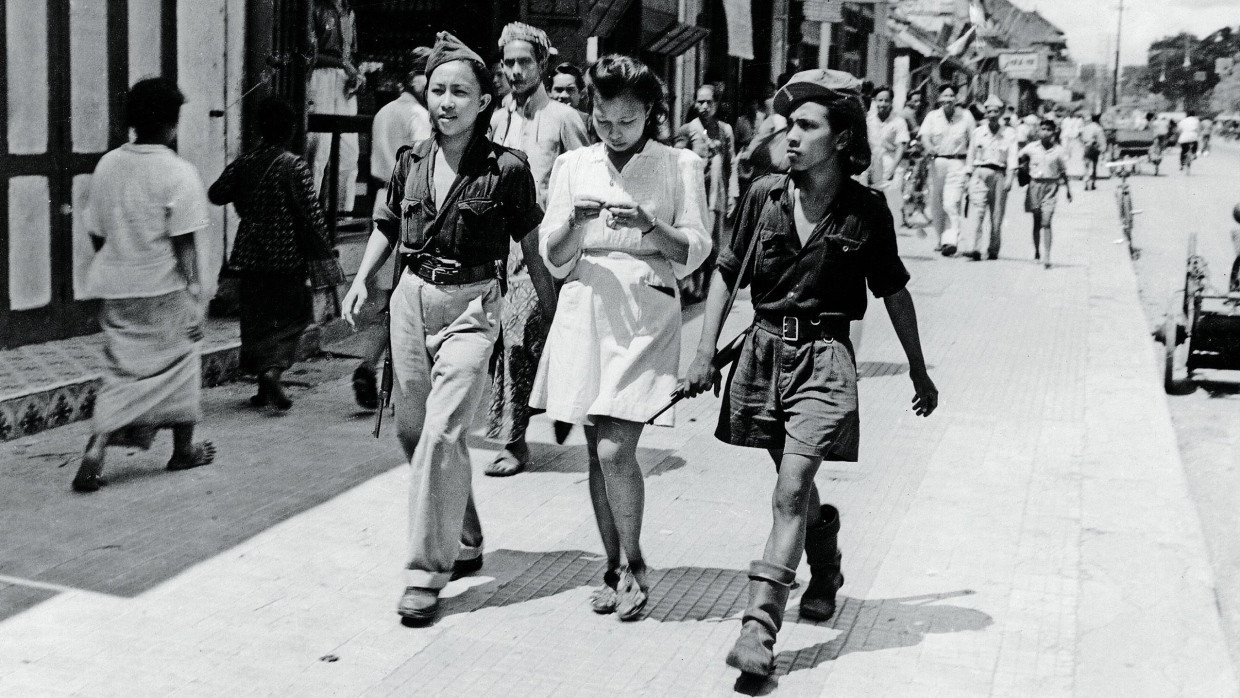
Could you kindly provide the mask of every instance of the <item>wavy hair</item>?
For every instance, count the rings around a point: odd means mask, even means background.
[[[859,99],[834,99],[822,97],[806,97],[792,103],[788,113],[791,114],[799,105],[810,102],[822,105],[826,111],[826,120],[832,131],[845,143],[842,152],[844,156],[843,169],[847,175],[857,175],[868,169],[871,162],[871,152],[868,138],[867,117]]]
[[[647,139],[658,140],[662,125],[667,122],[669,115],[663,82],[645,64],[633,57],[617,54],[604,55],[590,67],[587,74],[587,87],[591,102],[597,104],[598,99],[613,99],[627,92],[631,94],[650,109],[643,134]]]

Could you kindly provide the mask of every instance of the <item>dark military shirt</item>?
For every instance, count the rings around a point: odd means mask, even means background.
[[[518,241],[540,224],[544,212],[537,202],[534,181],[524,157],[516,151],[493,143],[485,138],[476,138],[461,163],[458,174],[443,211],[437,211],[430,176],[437,149],[434,139],[421,141],[398,152],[385,203],[375,214],[376,227],[393,244],[399,243],[401,253],[423,253],[471,267],[507,259],[510,240]]]
[[[729,285],[734,283],[753,235],[760,235],[755,258],[740,280],[741,287],[752,285],[752,301],[756,313],[771,316],[815,317],[825,313],[841,313],[854,321],[863,318],[866,308],[865,285],[877,297],[885,297],[902,290],[911,278],[899,256],[892,216],[882,195],[846,177],[835,199],[803,247],[795,229],[790,175],[779,174],[766,176],[751,185],[735,225],[731,243],[720,250],[718,269]]]

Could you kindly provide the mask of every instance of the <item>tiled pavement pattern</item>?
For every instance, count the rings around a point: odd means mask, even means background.
[[[1111,191],[1104,189],[1061,209],[1054,270],[1028,262],[1027,220],[1013,204],[1002,261],[982,264],[934,259],[925,240],[901,238],[942,407],[930,420],[912,416],[906,367],[880,303],[872,309],[860,348],[864,434],[861,463],[825,466],[818,481],[826,499],[840,505],[846,581],[839,612],[829,624],[802,623],[790,612],[778,646],[779,680],[765,686],[742,685],[722,661],[737,631],[746,585],[743,570],[765,540],[773,472],[764,454],[721,445],[711,436],[718,402],[702,397],[679,409],[676,429],[648,429],[639,455],[648,473],[644,543],[656,572],[648,618],[628,625],[590,613],[586,600],[602,569],[590,513],[580,432],[563,448],[553,447],[548,423],[537,419],[530,434],[540,466],[511,479],[474,478],[489,548],[483,572],[448,586],[444,617],[430,629],[407,629],[396,623],[407,477],[393,447],[367,439],[366,420],[350,418],[347,377],[304,392],[290,416],[258,419],[237,409],[240,387],[215,389],[208,433],[223,445],[220,465],[186,474],[126,479],[87,499],[66,493],[67,471],[28,465],[24,494],[5,503],[7,549],[37,539],[0,568],[34,606],[0,623],[0,693],[55,695],[725,695],[737,690],[795,696],[1233,696],[1238,690],[1221,635],[1197,520],[1189,501],[1127,261],[1117,246]],[[139,581],[123,587],[89,577],[99,561],[59,577],[37,571],[33,583],[8,570],[34,556],[78,560],[124,541],[171,540],[179,534],[186,546],[154,556],[116,550]],[[0,459],[10,460],[18,449],[73,452],[81,446],[73,427],[0,446]],[[493,445],[479,438],[473,445],[477,471],[491,457]],[[30,532],[45,521],[60,522],[59,538]],[[134,508],[163,501],[162,518]],[[140,571],[164,564],[162,581]],[[685,333],[692,343],[700,323],[691,319]],[[746,321],[739,311],[727,334]]]

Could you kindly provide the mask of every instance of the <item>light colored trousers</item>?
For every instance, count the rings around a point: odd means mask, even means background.
[[[883,194],[893,218],[895,226],[898,231],[903,221],[903,204],[902,187],[904,168],[902,164],[898,165],[891,154],[883,153],[879,159],[882,169],[877,183],[871,184],[874,188],[879,189]],[[889,182],[888,177],[894,172],[894,176]]]
[[[990,232],[989,241],[985,253],[991,256],[997,256],[1000,248],[1001,240],[1001,230],[1005,209],[1007,192],[1004,185],[1006,174],[990,168],[979,167],[974,172],[970,181],[968,194],[969,198],[968,233],[961,238],[961,252],[973,251],[982,252],[985,220],[989,211]]]
[[[346,95],[345,86],[347,75],[342,68],[316,68],[312,73],[308,90],[309,111],[324,114],[356,115],[358,111],[356,96]],[[340,160],[337,182],[338,211],[352,211],[360,151],[358,133],[341,134],[339,156]],[[307,147],[306,158],[313,175],[316,192],[323,192],[323,182],[329,162],[332,133],[307,133]]]
[[[471,559],[481,554],[481,548],[472,548],[461,543],[464,514],[471,495],[472,468],[466,439],[487,381],[488,363],[499,332],[499,306],[501,298],[497,280],[461,285],[433,285],[406,271],[391,299],[391,329],[396,415],[398,437],[411,467],[406,585],[437,590],[447,585],[456,559]]]
[[[935,157],[932,162],[929,173],[929,190],[927,198],[931,209],[930,216],[939,244],[943,246],[956,246],[961,228],[961,211],[966,184],[965,165],[962,159]]]

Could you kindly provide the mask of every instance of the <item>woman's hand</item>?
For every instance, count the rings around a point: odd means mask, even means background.
[[[713,389],[714,394],[718,397],[720,386],[720,373],[713,363],[713,357],[701,355],[699,354],[690,366],[685,378],[680,383],[678,391],[686,397],[694,397],[704,392],[708,389]]]
[[[572,224],[578,225],[598,217],[601,213],[604,206],[604,202],[593,197],[585,196],[576,196],[573,200],[574,210]]]
[[[359,283],[360,279],[352,284],[342,302],[342,316],[351,327],[356,330],[356,319],[368,298],[368,292],[364,282]]]
[[[655,225],[654,219],[636,202],[609,203],[606,208],[610,215],[607,225],[611,228],[620,228],[624,227],[635,228],[645,234]]]

